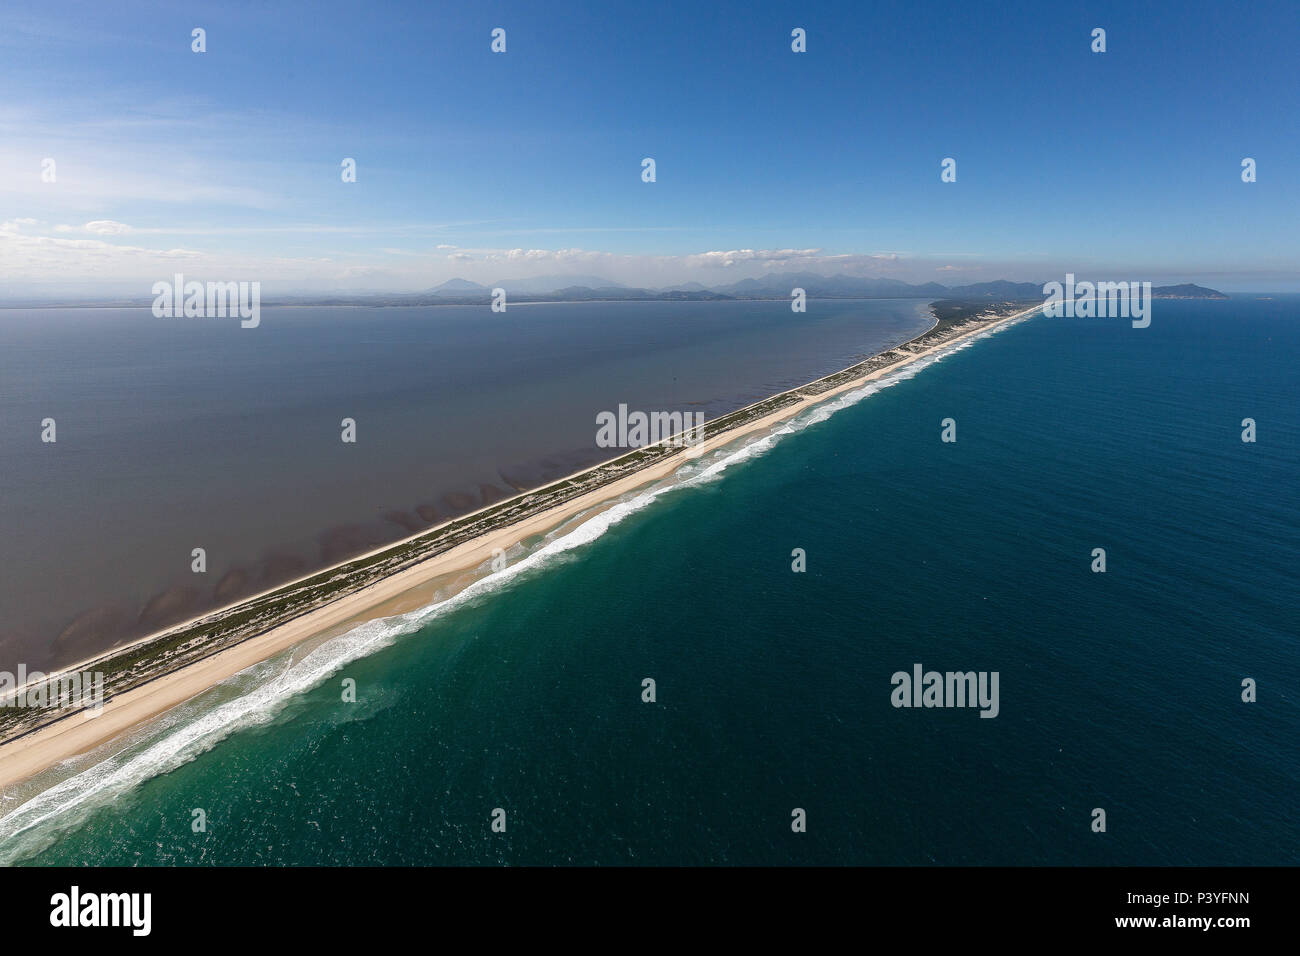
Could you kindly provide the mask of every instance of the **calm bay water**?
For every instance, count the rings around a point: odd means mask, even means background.
[[[1295,864],[1300,861],[1300,636],[1297,626],[1300,299],[1158,302],[1149,330],[1118,320],[1026,320],[840,409],[626,510],[572,532],[584,541],[441,613],[355,636],[351,652],[325,645],[295,664],[271,664],[216,695],[221,702],[197,705],[154,739],[0,821],[0,857],[45,863],[384,864],[473,863]],[[999,671],[1000,716],[981,720],[974,709],[893,709],[890,676],[919,662],[929,669]],[[958,442],[940,443],[940,419],[957,420]],[[1107,549],[1108,572],[1090,573],[1092,548]],[[339,701],[343,677],[357,681],[358,703]],[[1258,443],[1239,440],[1244,417],[1258,421]],[[808,572],[791,573],[791,549],[807,550]],[[1241,702],[1244,677],[1258,680],[1259,702]],[[791,833],[793,807],[807,810],[808,832]],[[1094,807],[1108,811],[1107,833],[1090,832]],[[657,703],[641,702],[644,677],[657,680]],[[492,833],[489,814],[506,809],[507,832]],[[191,832],[192,809],[206,810],[207,832]]]
[[[709,419],[908,339],[932,322],[922,300],[816,301],[801,315],[782,302],[517,304],[501,315],[481,307],[391,308],[267,308],[256,330],[222,319],[156,319],[148,309],[0,310],[0,567],[0,670],[63,664],[392,540],[611,456],[596,445],[595,413],[627,403],[631,409],[704,412]],[[357,421],[357,444],[340,441],[343,418]],[[57,443],[41,443],[41,421],[56,420]],[[206,549],[207,573],[192,573],[191,551]]]

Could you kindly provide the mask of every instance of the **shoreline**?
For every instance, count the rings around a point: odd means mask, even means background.
[[[535,488],[527,489],[405,536],[300,575],[285,582],[278,583],[158,629],[44,673],[47,681],[62,675],[83,672],[98,664],[136,648],[142,648],[167,636],[218,617],[246,605],[269,597],[283,590],[300,586],[316,577],[341,571],[352,563],[380,556],[396,548],[431,536],[453,525],[477,519],[490,512],[558,485],[588,476],[628,456],[629,452],[625,452],[549,481]],[[934,331],[939,321],[933,321],[929,327],[905,342],[839,370],[725,413],[704,426],[706,433],[719,422],[779,398],[814,386],[880,356],[901,349]],[[0,747],[22,735],[7,735],[0,728]],[[677,435],[653,444],[661,445]],[[36,682],[28,682],[25,687],[33,687]]]
[[[525,299],[509,300],[509,307],[532,305],[560,305],[603,304],[623,302],[683,302],[690,303],[731,302],[790,302],[789,295],[720,296],[705,298],[639,298]],[[476,307],[490,304],[490,297],[469,300],[448,297],[451,301],[438,301],[403,303],[331,302],[284,302],[268,301],[259,304],[264,308],[422,308],[448,306],[465,306]],[[41,309],[151,309],[153,299],[134,303],[110,304],[45,303],[20,305],[0,305],[0,311],[27,311]],[[934,301],[934,295],[865,296],[861,295],[819,295],[811,298],[830,301],[915,301],[919,303]]]
[[[195,658],[170,662],[162,648],[163,659],[119,692],[110,691],[98,716],[88,720],[74,709],[11,735],[0,746],[0,788],[9,788],[69,759],[89,752],[254,665],[301,643],[424,605],[436,582],[474,570],[492,558],[493,553],[550,531],[579,514],[606,510],[625,494],[668,477],[685,464],[740,439],[771,428],[815,406],[955,344],[1040,311],[1041,303],[1003,315],[974,317],[936,333],[943,320],[907,342],[836,372],[764,399],[705,424],[704,440],[668,451],[669,445],[647,446],[353,558],[51,673],[45,681],[148,650],[150,645],[183,638],[190,630],[225,626],[235,617],[234,637]],[[260,605],[278,597],[268,612],[281,616],[268,626],[258,629]],[[361,585],[337,595],[339,578]],[[181,652],[212,635],[199,635],[179,645]],[[419,554],[420,547],[447,545],[432,554]],[[730,421],[722,430],[710,435],[711,427]],[[584,488],[583,481],[603,477],[607,478]],[[492,513],[503,513],[495,524],[490,523]],[[239,637],[239,626],[253,631]],[[922,341],[937,334],[938,342]]]

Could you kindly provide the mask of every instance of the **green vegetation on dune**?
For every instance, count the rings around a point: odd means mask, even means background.
[[[498,503],[372,553],[351,560],[163,632],[80,665],[79,672],[103,673],[105,700],[243,642],[467,542],[546,511],[649,466],[682,455],[685,447],[670,440],[634,450],[593,468]],[[990,322],[1028,308],[1035,303],[946,300],[931,306],[937,322],[930,330],[904,344],[841,371],[706,422],[705,437],[714,438],[797,403],[868,375]],[[0,706],[0,741],[16,738],[84,709],[67,703],[60,707]],[[47,678],[47,686],[57,681],[57,673]]]

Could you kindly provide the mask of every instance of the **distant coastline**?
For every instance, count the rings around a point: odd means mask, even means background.
[[[793,289],[802,288],[809,299],[937,299],[990,302],[1025,301],[1044,298],[1042,283],[1003,280],[950,287],[935,283],[915,285],[892,279],[864,279],[848,276],[823,277],[809,274],[785,274],[760,280],[750,279],[712,289],[671,287],[660,289],[577,285],[565,286],[548,291],[512,291],[509,280],[497,284],[506,290],[508,304],[607,302],[642,302],[789,301]],[[397,307],[486,306],[492,303],[491,288],[459,280],[451,280],[430,290],[410,293],[356,293],[325,295],[284,295],[263,297],[262,307]],[[0,308],[150,308],[154,298],[145,295],[116,298],[57,299],[17,298],[0,302]],[[1205,299],[1229,299],[1225,293],[1190,283],[1152,288],[1152,298]]]
[[[1183,285],[1157,287],[1152,290],[1152,297],[1166,299],[1212,299],[1227,300],[1229,296],[1216,290],[1210,289],[1193,284],[1181,284]]]
[[[950,301],[934,303],[935,322],[924,334],[842,370],[770,397],[707,423],[706,440],[686,448],[666,442],[650,445],[294,581],[105,652],[45,676],[47,685],[72,672],[103,672],[107,703],[95,720],[68,720],[81,709],[0,707],[0,786],[7,786],[101,743],[260,661],[324,631],[396,612],[393,601],[431,580],[473,571],[499,550],[548,531],[577,514],[607,506],[627,492],[668,475],[688,461],[750,433],[770,427],[806,409],[951,344],[1041,309],[1039,302],[966,303]],[[386,614],[369,613],[382,606]]]

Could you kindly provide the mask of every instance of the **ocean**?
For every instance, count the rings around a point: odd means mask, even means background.
[[[699,412],[711,419],[905,341],[933,324],[925,300],[816,300],[806,313],[793,313],[787,302],[606,302],[515,305],[498,314],[484,306],[265,308],[260,327],[243,330],[236,319],[156,318],[149,309],[0,310],[0,544],[0,671],[64,665],[389,542],[621,453],[597,446],[596,414],[626,403],[631,410]],[[344,418],[356,422],[356,443],[341,441]],[[46,418],[55,421],[55,443],[40,441]],[[203,548],[206,570],[193,572],[193,549]]]
[[[1147,330],[1122,320],[1029,318],[876,383],[758,441],[723,451],[601,516],[577,521],[512,556],[510,567],[444,604],[358,630],[259,666],[169,715],[162,726],[61,772],[68,780],[31,798],[33,787],[0,796],[0,861],[45,864],[949,864],[1295,864],[1300,862],[1300,628],[1297,624],[1300,296],[1236,296],[1228,301],[1157,301]],[[986,720],[976,708],[894,708],[892,674],[924,669],[998,673],[998,715]],[[1256,420],[1257,442],[1242,442],[1242,419]],[[941,421],[952,418],[957,441],[941,442]],[[1095,548],[1106,549],[1106,572],[1093,572]],[[793,550],[804,549],[806,572],[792,571]],[[1242,701],[1245,679],[1256,681],[1257,701]]]

